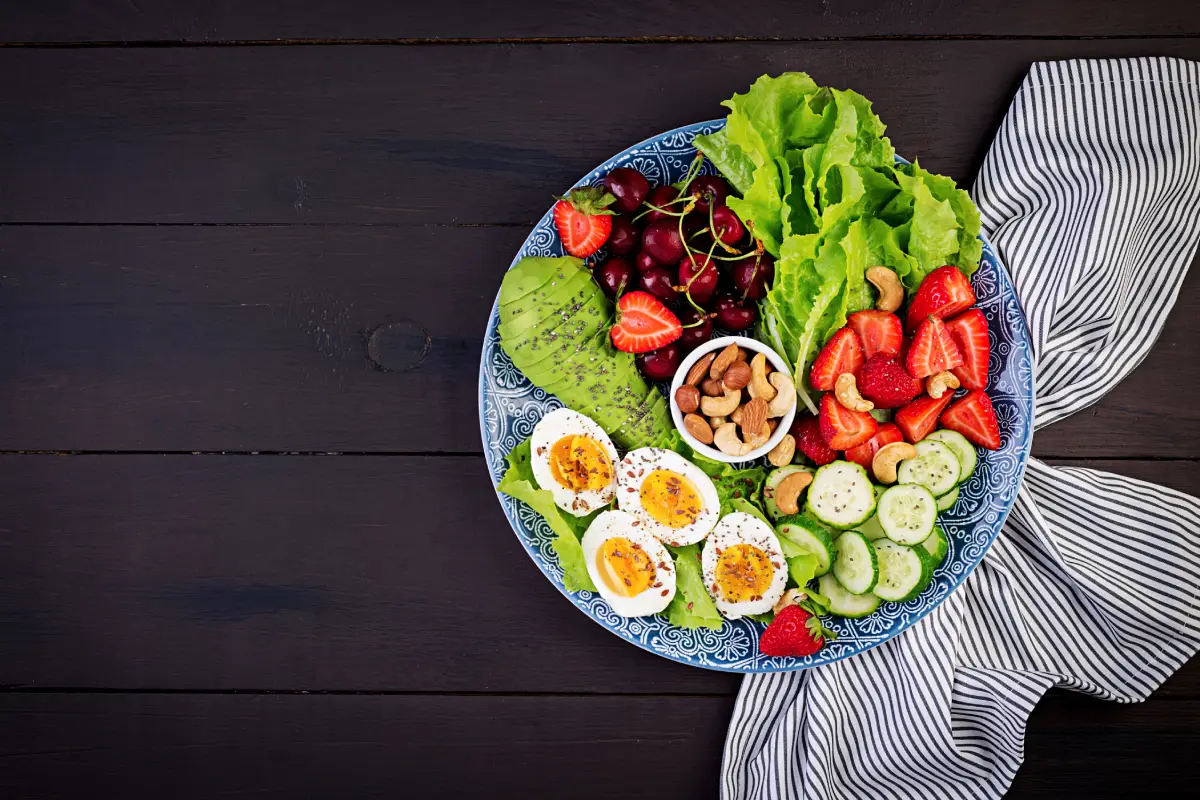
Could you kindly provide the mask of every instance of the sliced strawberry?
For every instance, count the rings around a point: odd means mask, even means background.
[[[865,359],[870,359],[876,352],[894,356],[900,353],[903,342],[903,327],[899,317],[888,312],[875,310],[866,310],[851,313],[847,320],[848,325],[855,331],[862,345]]]
[[[827,640],[836,637],[822,625],[819,619],[807,610],[798,605],[788,605],[783,608],[760,636],[760,652],[765,655],[775,657],[791,656],[800,657],[811,655],[821,650]]]
[[[976,298],[968,279],[957,266],[943,266],[929,273],[922,282],[910,304],[906,321],[908,330],[912,331],[929,316],[946,319],[963,311],[975,304]]]
[[[943,427],[960,433],[970,441],[985,448],[993,450],[999,449],[1001,442],[997,419],[992,401],[983,390],[973,390],[952,405],[941,415],[941,423]]]
[[[839,403],[833,394],[827,394],[822,397],[819,417],[821,434],[827,445],[834,450],[846,450],[857,446],[867,441],[877,432],[878,424],[869,413],[851,410]]]
[[[623,352],[642,353],[658,349],[680,338],[682,330],[679,320],[661,301],[644,291],[633,291],[622,296],[617,304],[617,321],[609,332],[615,348]]]
[[[553,215],[555,224],[566,251],[576,257],[585,258],[595,253],[607,240],[612,228],[612,211],[607,208],[616,199],[601,187],[586,187],[572,190],[554,206]]]
[[[859,464],[870,472],[875,454],[884,445],[905,440],[899,426],[892,423],[880,425],[875,435],[866,442],[845,452],[845,459]]]
[[[857,376],[857,386],[861,396],[873,402],[877,408],[886,409],[902,407],[922,393],[923,389],[921,382],[911,376],[897,359],[883,353],[877,353],[868,359],[859,370]]]
[[[905,366],[913,378],[923,378],[963,365],[963,357],[942,320],[934,316],[928,316],[918,327],[906,356]]]
[[[828,446],[821,434],[819,421],[816,417],[806,416],[795,421],[790,431],[796,440],[796,447],[805,456],[818,466],[825,465],[837,459],[837,453]]]
[[[963,357],[963,364],[952,370],[964,389],[986,389],[990,350],[987,321],[983,313],[979,308],[971,309],[947,322],[946,326]]]
[[[937,424],[939,416],[953,398],[953,392],[945,392],[941,398],[935,399],[926,395],[918,398],[894,414],[894,422],[901,430],[907,440],[912,444],[920,441],[933,431]]]
[[[832,391],[837,377],[846,372],[855,373],[865,360],[861,343],[853,329],[844,326],[834,334],[815,358],[810,373],[810,384],[813,389],[819,391]]]

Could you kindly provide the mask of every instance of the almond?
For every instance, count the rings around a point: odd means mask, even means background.
[[[740,389],[745,387],[750,383],[752,376],[752,371],[750,365],[743,361],[736,361],[728,367],[721,379],[725,386],[731,389]]]
[[[711,445],[714,437],[713,430],[705,419],[700,415],[693,413],[689,413],[684,418],[684,426],[688,433],[701,443],[707,445]]]
[[[702,357],[691,367],[686,376],[685,380],[685,384],[693,386],[697,386],[704,379],[717,355],[714,351]]]
[[[748,351],[744,348],[739,347],[737,354],[734,361],[744,362],[748,361],[749,356]]]
[[[740,425],[742,429],[744,442],[755,438],[762,430],[768,430],[769,438],[769,429],[767,425],[767,402],[761,398],[753,398],[741,407],[741,420]]]
[[[681,412],[685,414],[690,414],[696,410],[699,406],[700,396],[700,391],[693,385],[686,384],[679,387],[676,391],[674,398]]]
[[[720,379],[726,370],[736,359],[738,352],[738,347],[734,342],[724,348],[712,363],[709,372],[709,377],[713,379]]]

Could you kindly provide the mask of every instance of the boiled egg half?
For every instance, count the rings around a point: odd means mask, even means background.
[[[769,612],[783,595],[787,579],[787,564],[778,539],[771,527],[750,513],[734,512],[722,518],[707,539],[702,556],[702,572],[706,588],[721,613],[731,619]]]
[[[662,543],[645,531],[636,516],[623,511],[605,511],[596,516],[581,541],[587,569],[600,594],[618,615],[628,617],[652,615],[664,610],[676,593],[676,577],[675,566],[669,553]]]
[[[620,463],[617,470],[617,502],[620,509],[630,513],[639,519],[644,529],[664,543],[675,546],[688,545],[702,540],[716,526],[719,515],[720,503],[716,488],[708,476],[678,453],[659,448],[643,448],[630,451]]]
[[[585,516],[611,502],[615,491],[615,468],[617,452],[608,436],[600,426],[587,416],[566,408],[560,408],[544,416],[534,427],[531,444],[531,459],[534,477],[540,488],[551,491],[556,506],[575,516]]]

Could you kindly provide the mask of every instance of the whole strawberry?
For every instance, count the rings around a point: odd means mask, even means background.
[[[801,657],[811,655],[821,650],[827,640],[835,637],[821,624],[820,619],[799,605],[789,605],[780,610],[773,621],[760,636],[760,652],[768,656],[788,656]]]
[[[857,385],[860,395],[873,402],[876,408],[887,409],[898,408],[908,404],[923,391],[922,383],[909,374],[897,358],[883,353],[877,353],[866,360],[857,375]]]

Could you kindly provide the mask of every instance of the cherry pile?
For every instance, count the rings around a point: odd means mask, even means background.
[[[605,189],[614,196],[612,228],[606,244],[608,256],[594,265],[593,275],[608,297],[615,298],[627,291],[643,290],[662,301],[680,320],[684,332],[677,341],[637,357],[638,367],[647,378],[658,381],[670,380],[684,353],[708,340],[716,327],[730,333],[747,330],[758,320],[755,302],[764,296],[774,275],[774,262],[725,202],[731,188],[721,176],[697,174],[703,159],[698,155],[682,182],[676,185],[652,187],[648,179],[636,169],[622,166],[611,171],[604,180]]]

